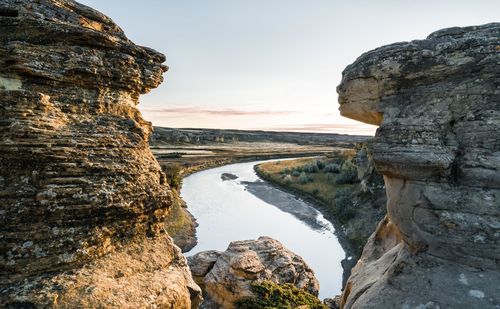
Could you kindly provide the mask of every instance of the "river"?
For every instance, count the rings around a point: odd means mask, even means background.
[[[199,225],[197,229],[198,244],[185,255],[189,256],[205,250],[225,250],[231,241],[238,240],[256,239],[260,236],[268,236],[278,240],[288,248],[302,257],[315,272],[316,276],[320,283],[320,298],[331,297],[340,294],[342,283],[342,269],[341,262],[346,256],[334,233],[334,228],[331,223],[324,218],[321,213],[306,202],[288,193],[282,191],[261,180],[254,172],[254,165],[265,161],[252,162],[232,164],[195,173],[184,179],[181,191],[181,195],[188,205],[188,209],[196,219]],[[222,180],[221,175],[225,173],[239,177],[235,179]]]

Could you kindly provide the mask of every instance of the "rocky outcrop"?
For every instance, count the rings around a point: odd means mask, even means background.
[[[186,308],[200,301],[200,290],[192,280],[184,257],[165,232],[164,222],[173,201],[164,175],[149,149],[148,140],[152,126],[143,119],[136,107],[140,95],[159,85],[167,68],[162,64],[166,57],[156,51],[133,44],[109,18],[92,9],[69,0],[3,0],[0,6],[0,307],[142,308],[147,307],[165,307]]]
[[[384,181],[382,175],[376,170],[375,165],[373,160],[372,149],[373,149],[372,142],[368,142],[360,143],[356,145],[356,153],[355,158],[358,177],[361,187],[361,192],[366,193],[374,194],[379,191],[384,191],[385,189]]]
[[[375,168],[372,156],[372,145],[368,142],[357,144],[356,148],[355,163],[358,179],[360,183],[359,190],[356,186],[350,198],[352,204],[348,204],[349,210],[353,212],[353,217],[343,224],[342,229],[354,248],[354,254],[357,258],[360,256],[364,246],[369,237],[375,230],[379,222],[386,214],[385,206],[386,202],[386,198],[384,182],[382,177]],[[353,264],[344,261],[350,265]],[[352,259],[351,262],[356,262]]]
[[[424,40],[392,44],[367,52],[344,70],[342,82],[338,88],[341,114],[368,123],[379,125],[373,145],[373,157],[377,168],[384,176],[388,199],[387,206],[388,214],[371,237],[342,295],[343,308],[498,308],[500,304],[498,285],[500,277],[500,138],[497,133],[500,129],[500,23],[473,27],[444,29],[434,33]]]
[[[293,284],[297,287],[317,296],[319,289],[319,284],[312,271],[302,258],[285,248],[280,242],[268,237],[260,237],[256,240],[236,241],[231,243],[225,252],[211,251],[201,252],[187,259],[194,277],[207,295],[210,300],[224,308],[233,308],[236,301],[254,295],[251,288],[252,283],[267,280],[282,284],[287,283]]]

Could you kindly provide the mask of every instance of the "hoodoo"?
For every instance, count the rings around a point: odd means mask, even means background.
[[[0,307],[142,308],[153,307],[185,308],[198,305],[201,291],[192,279],[184,257],[165,232],[164,222],[173,199],[163,173],[147,145],[152,126],[143,119],[136,107],[140,95],[158,86],[167,67],[162,64],[166,57],[151,49],[138,46],[128,40],[121,29],[106,16],[88,7],[69,0],[3,0],[0,4],[0,276]]]
[[[384,176],[388,200],[387,205],[388,215],[371,237],[348,282],[342,298],[344,308],[498,308],[500,304],[500,171],[500,23],[480,26],[444,29],[431,34],[427,39],[384,46],[364,54],[344,70],[342,82],[338,88],[340,109],[344,116],[380,126],[376,134],[373,146],[373,157],[377,168]]]

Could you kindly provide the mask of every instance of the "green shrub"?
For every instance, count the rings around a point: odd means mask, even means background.
[[[290,174],[291,170],[288,168],[287,168],[280,170],[279,174],[280,173],[282,175]]]
[[[358,182],[359,182],[357,170],[356,166],[351,162],[349,161],[345,161],[343,165],[341,167],[340,174],[336,181],[337,184],[352,184]]]
[[[303,166],[299,166],[297,167],[296,167],[292,170],[296,171],[300,172],[299,173],[304,171],[304,170]]]
[[[312,190],[313,195],[318,195],[319,193],[319,189],[316,188]]]
[[[312,181],[313,181],[312,177],[311,177],[307,175],[303,172],[302,172],[298,178],[298,180],[297,178],[299,184],[306,184]]]
[[[335,173],[339,173],[340,171],[340,165],[335,163],[330,163],[324,167],[324,171],[326,172]]]
[[[345,155],[343,154],[339,151],[334,151],[332,154],[332,162],[338,164],[338,165],[342,165],[342,164],[345,160]]]
[[[296,171],[293,171],[291,175],[294,177],[299,177],[301,173],[299,171],[295,170]]]
[[[279,284],[269,281],[263,281],[252,284],[252,287],[255,297],[246,298],[238,301],[235,304],[236,308],[245,309],[269,309],[273,308],[280,309],[296,308],[300,306],[306,306],[311,309],[327,309],[327,307],[315,296],[303,290],[299,289],[290,283],[284,284]]]
[[[359,180],[357,176],[357,171],[355,170],[348,170],[343,172],[342,172],[336,180],[336,184],[352,184],[358,182],[359,182]]]
[[[308,173],[315,173],[319,172],[319,170],[318,166],[314,163],[309,163],[311,164],[304,165],[303,170]]]
[[[182,183],[182,178],[180,174],[180,173],[182,169],[180,165],[175,163],[164,166],[164,171],[167,177],[167,181],[170,187],[176,190],[178,190],[180,187]]]
[[[331,182],[331,183],[335,182],[335,176],[333,174],[329,173],[327,173],[325,177],[326,181]]]
[[[357,214],[353,208],[352,197],[351,191],[345,189],[343,190],[338,190],[335,195],[334,199],[335,205],[334,203],[333,214],[336,219],[343,224],[347,223],[347,222],[353,218]]]
[[[325,167],[325,162],[322,160],[316,160],[316,165],[320,171],[321,170]]]

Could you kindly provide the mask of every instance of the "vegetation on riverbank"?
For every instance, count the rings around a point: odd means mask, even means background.
[[[152,150],[167,176],[167,181],[171,188],[179,192],[182,185],[182,178],[197,171],[233,163],[294,157],[303,158],[291,161],[283,161],[275,166],[271,164],[266,165],[266,171],[259,172],[259,176],[288,191],[313,199],[329,220],[342,226],[341,232],[350,243],[354,255],[359,255],[367,239],[385,213],[385,195],[381,178],[374,170],[373,165],[367,164],[365,151],[365,162],[360,165],[358,151],[361,149],[333,147],[325,141],[306,144],[302,143],[285,143],[278,141],[261,140],[252,142],[232,141],[205,143],[201,146],[195,142],[184,141],[183,145],[173,145],[165,144],[162,139],[157,139],[152,146]],[[187,231],[191,230],[189,219],[178,210],[172,210],[172,216],[180,215]],[[313,156],[325,157],[319,160],[304,159]],[[338,141],[332,144],[346,146]],[[379,177],[371,177],[372,174]]]
[[[323,309],[329,308],[315,296],[303,290],[296,287],[292,284],[278,284],[271,281],[264,281],[260,282],[257,282],[252,285],[252,290],[256,296],[254,297],[240,300],[236,303],[236,307],[242,309],[253,309],[276,308],[280,309],[291,308]]]
[[[278,184],[299,193],[305,193],[312,197],[331,207],[324,208],[328,214],[333,215],[340,223],[345,223],[354,216],[349,197],[352,191],[359,190],[359,181],[356,168],[352,161],[353,157],[352,153],[345,152],[336,154],[334,158],[313,158],[270,162],[261,164],[256,167],[259,176],[262,178]]]
[[[168,216],[165,221],[166,231],[173,239],[175,244],[181,248],[182,252],[186,252],[192,249],[197,244],[196,229],[197,224],[195,219],[187,209],[184,201],[178,195],[177,191],[173,190],[173,194],[172,205]]]
[[[357,142],[369,139],[369,136],[356,136],[333,134],[255,131],[200,129],[179,129],[156,127],[150,138],[150,146],[153,153],[166,173],[169,184],[173,187],[179,187],[178,179],[170,180],[170,178],[184,177],[194,172],[233,163],[270,159],[324,155],[331,152],[333,148],[346,149],[352,148]]]
[[[166,180],[175,195],[173,204],[166,221],[167,232],[173,239],[175,244],[179,246],[183,252],[187,252],[196,245],[197,240],[196,235],[196,228],[197,224],[195,218],[189,213],[184,202],[179,196],[182,185],[183,178],[193,173],[207,169],[234,163],[260,160],[271,159],[277,157],[283,157],[283,154],[278,153],[272,154],[268,153],[256,154],[244,156],[233,156],[229,153],[225,153],[226,157],[218,156],[219,157],[190,158],[162,159],[158,158],[163,171],[166,176]]]
[[[312,200],[320,209],[328,220],[342,224],[343,232],[355,251],[354,253],[359,256],[364,245],[380,220],[385,214],[384,207],[385,203],[383,185],[383,181],[373,168],[367,168],[366,152],[357,153],[354,149],[334,153],[326,157],[280,161],[268,162],[257,165],[255,169],[259,177],[295,194]]]

